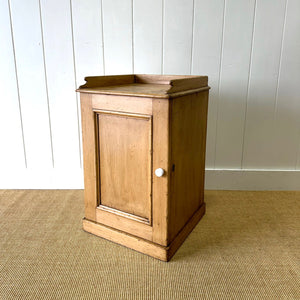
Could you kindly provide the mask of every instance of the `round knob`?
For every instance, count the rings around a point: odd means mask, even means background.
[[[159,168],[155,170],[155,175],[158,177],[162,177],[163,176],[165,171],[161,168]]]

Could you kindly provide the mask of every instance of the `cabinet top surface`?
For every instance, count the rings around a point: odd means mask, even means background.
[[[82,93],[104,94],[148,97],[161,98],[167,98],[175,96],[179,94],[190,92],[196,92],[204,89],[208,89],[208,76],[189,76],[167,75],[133,75],[94,76],[92,77],[85,77],[86,83],[78,88],[76,91]]]

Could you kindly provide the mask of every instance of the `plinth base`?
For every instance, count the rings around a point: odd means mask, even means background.
[[[163,261],[169,261],[179,248],[190,233],[200,220],[205,213],[205,202],[195,213],[190,219],[171,243],[167,246],[163,246],[144,239],[138,237],[113,228],[102,224],[93,222],[83,218],[83,229],[88,232],[108,240],[145,254]]]

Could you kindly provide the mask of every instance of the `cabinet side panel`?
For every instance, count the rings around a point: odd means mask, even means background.
[[[208,92],[201,92],[178,98],[173,99],[171,121],[171,164],[172,168],[171,179],[171,197],[169,211],[169,220],[168,241],[172,241],[177,234],[204,202],[204,184],[205,162],[207,115]]]
[[[80,94],[81,104],[81,112],[82,128],[83,150],[84,181],[84,185],[85,187],[84,191],[85,213],[85,218],[92,221],[96,221],[97,194],[96,167],[95,139],[95,129],[94,114],[92,108],[92,98],[90,94]]]

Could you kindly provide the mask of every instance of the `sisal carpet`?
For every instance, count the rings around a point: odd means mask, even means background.
[[[79,190],[58,191],[32,190],[2,190],[0,196],[0,299],[165,299],[300,299],[300,219],[300,192],[252,192],[206,191],[207,213],[168,264],[83,232],[81,222],[83,215],[83,192]]]

